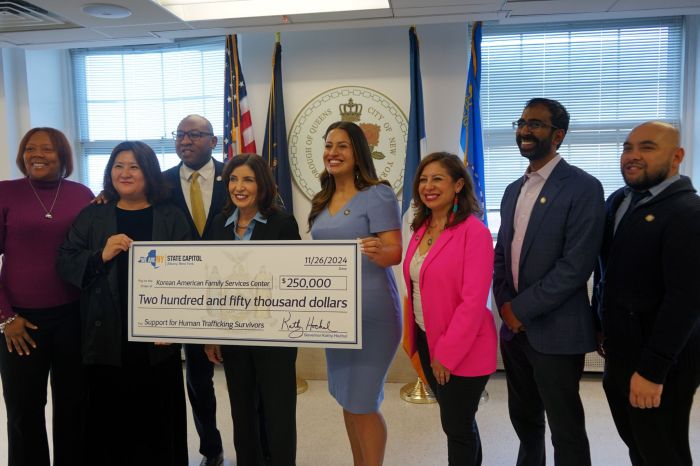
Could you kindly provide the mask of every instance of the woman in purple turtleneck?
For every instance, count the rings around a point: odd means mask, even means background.
[[[57,251],[76,216],[93,198],[91,191],[83,185],[65,179],[73,170],[71,148],[64,134],[54,128],[33,128],[20,141],[16,163],[25,178],[0,182],[0,254],[3,258],[0,273],[0,330],[5,336],[0,341],[0,370],[8,420],[9,466],[50,466],[49,451],[44,414],[47,392],[47,376],[51,374],[53,413],[53,443],[54,465],[82,465],[79,455],[82,424],[83,392],[83,371],[81,361],[79,290],[60,279],[55,269]]]

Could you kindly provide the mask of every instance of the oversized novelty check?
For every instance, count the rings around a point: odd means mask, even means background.
[[[201,241],[197,242],[134,242],[130,250],[128,321],[129,341],[148,341],[276,346],[304,346],[350,348],[362,348],[361,319],[361,261],[358,241]]]

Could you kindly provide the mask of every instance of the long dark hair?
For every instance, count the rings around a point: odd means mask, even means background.
[[[380,183],[390,185],[387,181],[378,179],[371,155],[371,151],[365,135],[361,128],[354,123],[346,121],[338,121],[331,124],[327,129],[324,135],[324,141],[330,132],[335,129],[340,129],[344,131],[348,134],[352,147],[355,162],[354,173],[355,173],[354,180],[355,187],[359,190],[363,190],[369,187]],[[309,230],[314,222],[316,217],[320,214],[330,201],[335,191],[336,187],[334,178],[325,169],[319,176],[321,186],[321,190],[312,197],[312,205],[308,220]]]
[[[278,190],[268,163],[259,155],[252,153],[246,153],[237,155],[230,159],[224,167],[222,174],[222,178],[227,187],[232,173],[236,168],[244,165],[248,166],[254,173],[257,186],[256,201],[258,211],[265,217],[279,210],[278,206],[275,204]],[[227,217],[232,214],[236,207],[229,194],[222,211]]]
[[[446,228],[459,224],[473,214],[477,216],[481,215],[481,209],[475,193],[473,182],[470,176],[460,158],[454,154],[443,152],[436,152],[428,155],[421,160],[415,175],[413,182],[413,188],[414,218],[411,225],[411,229],[415,231],[421,227],[432,214],[431,210],[420,200],[419,189],[420,178],[426,166],[431,163],[436,162],[446,169],[453,182],[457,182],[460,178],[464,180],[464,187],[456,194],[457,198],[457,211],[449,219]]]
[[[103,184],[104,193],[107,198],[116,200],[120,198],[112,182],[111,171],[119,153],[126,151],[131,151],[144,176],[145,183],[146,197],[151,204],[155,204],[166,200],[169,196],[169,188],[161,172],[159,163],[156,155],[151,147],[145,143],[140,141],[125,141],[118,144],[112,151],[104,171]]]

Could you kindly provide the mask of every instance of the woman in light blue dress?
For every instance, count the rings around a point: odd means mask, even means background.
[[[383,384],[401,338],[400,300],[391,267],[400,263],[402,251],[398,202],[390,186],[378,179],[367,140],[359,126],[349,122],[337,122],[330,125],[326,132],[323,158],[325,170],[320,177],[322,190],[313,197],[309,223],[313,239],[361,239],[362,261],[362,320],[363,346],[361,350],[339,349],[326,349],[329,391],[342,407],[355,466],[377,466],[382,464],[387,439],[386,424],[379,410],[383,395]]]

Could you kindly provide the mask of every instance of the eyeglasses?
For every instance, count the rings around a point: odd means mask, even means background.
[[[185,132],[183,131],[175,131],[171,133],[174,139],[178,141],[183,140],[187,135],[190,140],[194,142],[198,140],[204,136],[213,136],[213,133],[205,132],[194,130]]]
[[[545,123],[539,120],[528,120],[520,119],[511,123],[514,130],[518,129],[522,129],[523,127],[527,126],[528,129],[532,131],[544,128],[561,129],[553,125]]]

